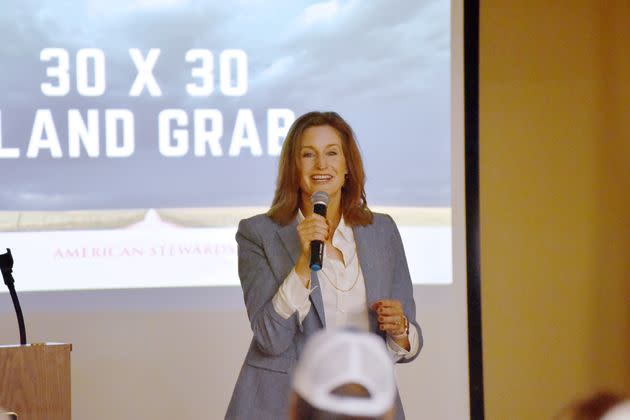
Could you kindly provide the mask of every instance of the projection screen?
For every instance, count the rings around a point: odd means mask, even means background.
[[[66,0],[15,2],[0,17],[2,76],[0,80],[0,164],[3,184],[0,193],[0,248],[10,247],[17,263],[14,272],[18,292],[33,292],[43,300],[62,291],[66,300],[90,290],[95,302],[109,290],[121,295],[132,293],[139,300],[156,288],[188,289],[234,296],[241,311],[235,231],[240,219],[267,211],[273,197],[279,152],[289,127],[296,117],[311,110],[335,110],[355,129],[367,172],[366,197],[371,210],[392,214],[401,232],[419,306],[430,307],[431,317],[419,321],[426,326],[445,314],[457,318],[447,343],[457,343],[457,383],[467,383],[463,128],[462,7],[459,1],[263,1],[203,2],[188,0]],[[467,407],[467,393],[457,391],[462,413]]]

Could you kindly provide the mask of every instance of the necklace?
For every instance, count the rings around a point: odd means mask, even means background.
[[[357,274],[355,279],[351,286],[349,288],[345,289],[339,287],[330,279],[328,275],[325,274],[322,269],[322,274],[323,274],[327,281],[333,288],[342,293],[345,293],[350,291],[354,288],[358,281],[360,273],[360,267],[358,267],[358,262],[357,264]]]

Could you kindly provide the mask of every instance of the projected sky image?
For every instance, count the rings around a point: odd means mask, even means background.
[[[448,3],[428,1],[342,1],[316,2],[288,1],[271,3],[260,1],[210,2],[176,0],[117,1],[12,1],[0,18],[2,74],[0,81],[0,164],[12,177],[0,193],[0,208],[7,211],[234,206],[268,206],[273,193],[279,148],[292,118],[311,110],[335,110],[350,122],[358,136],[368,173],[367,195],[370,205],[450,207],[450,48]]]

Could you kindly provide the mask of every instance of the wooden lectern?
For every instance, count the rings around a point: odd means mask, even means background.
[[[0,346],[0,408],[15,412],[18,416],[18,420],[71,420],[71,412],[70,353],[72,346],[68,344],[52,343],[23,345]]]

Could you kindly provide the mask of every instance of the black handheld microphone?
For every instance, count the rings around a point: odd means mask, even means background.
[[[14,280],[12,274],[13,263],[14,263],[10,249],[6,248],[7,252],[0,255],[0,270],[5,283],[9,290],[15,309],[18,322],[20,337],[20,345],[26,345],[26,336],[24,320],[21,308],[14,285]]]
[[[314,271],[319,271],[323,265],[324,242],[317,240],[311,242],[311,247],[310,268]],[[329,197],[326,192],[318,191],[313,194],[311,198],[313,205],[313,212],[326,218],[327,205],[329,201]]]

